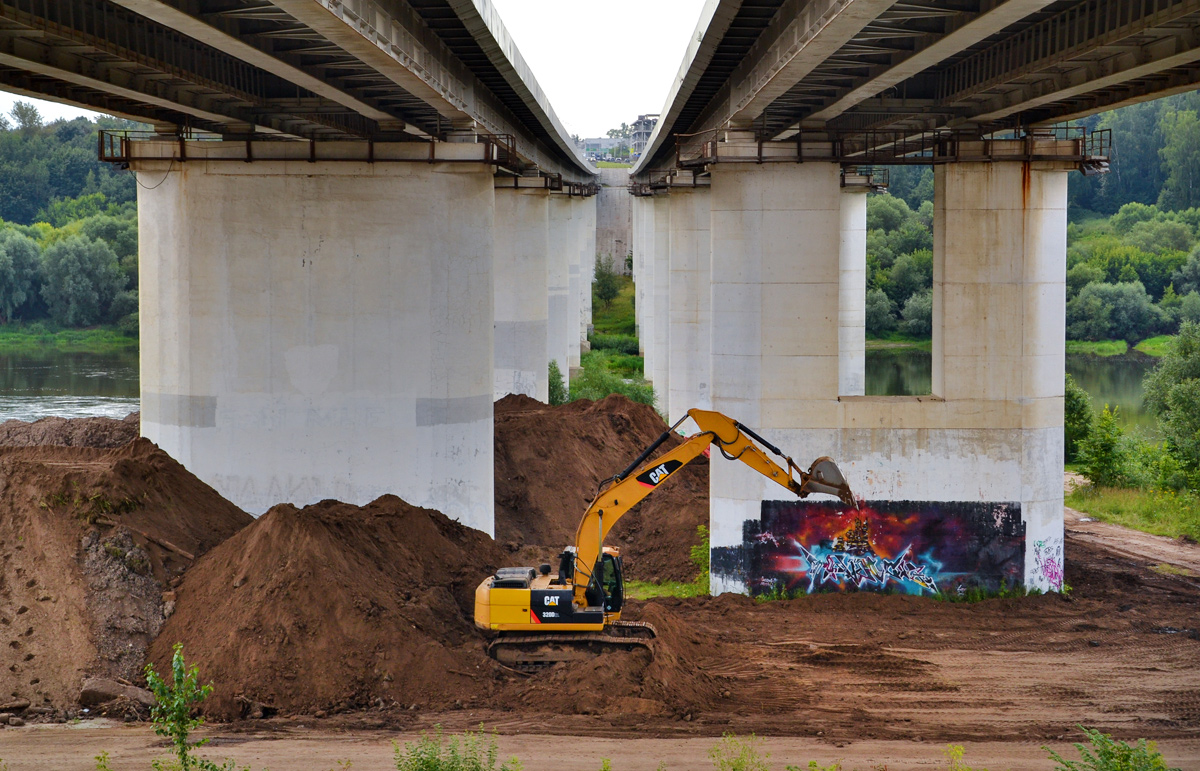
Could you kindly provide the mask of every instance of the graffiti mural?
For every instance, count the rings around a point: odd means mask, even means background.
[[[1061,591],[1064,583],[1063,538],[1053,537],[1033,542],[1034,584],[1040,588],[1055,591]]]
[[[932,595],[947,592],[963,592],[974,587],[995,590],[1024,582],[1025,532],[1018,503],[866,501],[858,511],[837,503],[767,501],[762,504],[761,520],[745,522],[742,547],[713,551],[713,571],[742,582],[753,594],[772,592],[872,591]],[[1061,571],[1061,546],[1056,559],[1047,551],[1047,569]]]

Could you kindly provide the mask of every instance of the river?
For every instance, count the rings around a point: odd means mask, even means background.
[[[1155,365],[1156,359],[1134,351],[1120,356],[1103,357],[1080,354],[1067,355],[1066,370],[1092,398],[1093,404],[1098,412],[1106,404],[1119,407],[1118,418],[1126,428],[1138,428],[1151,437],[1156,433],[1155,419],[1142,405],[1142,378]],[[871,395],[917,395],[931,393],[931,353],[912,349],[877,349],[868,351],[866,357],[866,394]]]

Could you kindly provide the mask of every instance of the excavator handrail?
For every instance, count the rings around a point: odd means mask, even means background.
[[[792,459],[752,430],[718,412],[692,409],[652,443],[622,472],[608,479],[588,507],[578,525],[574,544],[573,571],[586,575],[587,581],[573,580],[575,605],[587,606],[586,595],[590,584],[595,577],[595,566],[602,554],[605,537],[625,513],[678,471],[704,452],[714,442],[727,459],[741,461],[802,499],[812,492],[831,493],[850,505],[857,506],[856,499],[835,465],[826,457],[817,458],[807,473],[794,464]],[[684,443],[646,464],[648,457],[665,442],[685,419],[690,417],[701,431],[685,439]],[[786,461],[787,469],[783,468],[759,448],[755,440]],[[733,437],[727,440],[721,434],[728,428],[733,428]],[[798,482],[792,475],[793,469],[801,476]]]

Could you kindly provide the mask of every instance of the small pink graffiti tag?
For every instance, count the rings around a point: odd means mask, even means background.
[[[1061,590],[1064,579],[1062,556],[1062,545],[1060,540],[1055,539],[1048,541],[1039,540],[1034,543],[1034,560],[1037,571],[1053,590]]]

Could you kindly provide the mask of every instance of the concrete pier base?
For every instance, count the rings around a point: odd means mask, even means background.
[[[255,515],[282,501],[302,505],[332,497],[360,505],[389,492],[489,533],[493,533],[493,174],[490,166],[472,161],[481,145],[446,147],[463,155],[464,163],[307,162],[308,145],[282,142],[254,143],[252,163],[215,158],[247,151],[241,143],[189,142],[186,164],[155,159],[178,152],[174,142],[134,143],[134,168],[148,189],[139,190],[142,432],[228,499]],[[424,149],[376,146],[376,158]],[[348,142],[347,157],[361,157],[361,144]],[[321,148],[328,158],[342,150],[332,141]]]
[[[670,276],[670,328],[668,418],[672,425],[692,408],[709,409],[710,351],[711,320],[710,315],[710,271],[711,257],[709,187],[680,187],[671,191],[669,254]]]
[[[496,189],[494,288],[495,341],[493,398],[499,399],[508,394],[524,394],[543,402],[548,401],[548,329],[549,307],[547,289],[549,238],[548,233],[549,191],[536,189],[511,189],[502,187]]]
[[[979,527],[964,539],[946,535],[938,544],[974,570],[1021,580],[1029,587],[1058,590],[1062,582],[1063,350],[1067,166],[1048,163],[941,164],[935,170],[933,396],[871,397],[845,394],[858,370],[849,377],[841,359],[853,350],[841,333],[852,326],[840,312],[842,289],[862,290],[841,246],[859,218],[839,192],[838,169],[834,164],[764,165],[721,163],[712,170],[712,406],[753,427],[803,465],[822,454],[835,458],[857,495],[881,505],[872,522],[904,536],[904,518],[894,513],[912,501],[916,518],[938,524],[953,510]],[[762,521],[766,501],[790,499],[788,494],[740,463],[711,464],[711,537],[714,548],[713,592],[749,590],[750,576],[717,564],[744,547],[745,523]],[[830,573],[810,573],[807,580],[831,581]],[[856,516],[842,507],[846,527]],[[954,589],[933,579],[938,591]]]

